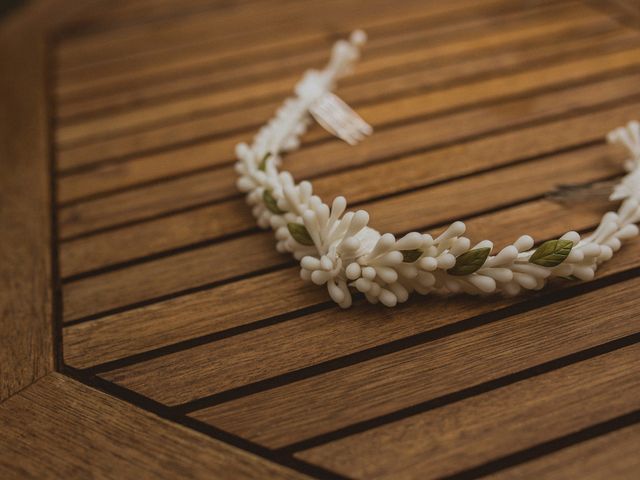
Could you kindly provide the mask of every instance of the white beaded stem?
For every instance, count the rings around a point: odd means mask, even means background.
[[[309,123],[312,105],[335,87],[336,80],[349,72],[359,57],[359,49],[367,40],[363,31],[355,31],[348,41],[340,40],[334,45],[330,62],[324,70],[308,70],[295,89],[296,97],[286,99],[274,118],[258,131],[251,146],[241,143],[236,146],[238,187],[246,196],[260,227],[274,229],[279,252],[291,252],[300,262],[302,279],[326,286],[330,297],[344,309],[352,304],[352,290],[362,292],[368,301],[391,307],[406,300],[411,292],[426,294],[430,292],[484,294],[500,292],[513,296],[523,290],[541,289],[550,277],[559,277],[583,280],[592,279],[599,264],[610,259],[624,241],[638,235],[637,224],[640,220],[640,124],[634,121],[609,133],[608,142],[624,144],[631,154],[624,166],[628,173],[614,188],[609,200],[622,202],[618,210],[606,213],[595,231],[584,238],[572,230],[559,238],[566,249],[552,262],[536,262],[533,237],[525,235],[493,255],[480,255],[470,274],[455,268],[459,263],[472,262],[475,253],[492,248],[492,242],[486,240],[474,245],[464,235],[464,222],[456,221],[438,236],[413,232],[398,238],[389,233],[382,234],[368,226],[369,216],[366,211],[346,212],[345,197],[335,197],[330,207],[312,192],[312,186],[307,180],[297,184],[289,172],[278,172],[282,153],[297,149]]]

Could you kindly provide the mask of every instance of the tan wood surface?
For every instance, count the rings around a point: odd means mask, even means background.
[[[0,29],[0,62],[3,72],[0,78],[0,230],[0,401],[27,386],[54,368],[53,340],[50,248],[52,235],[49,149],[46,83],[45,45],[37,28],[27,19],[19,16],[9,18]],[[24,62],[24,56],[33,56],[33,62]]]
[[[472,240],[492,239],[497,249],[528,232],[540,242],[570,231],[588,232],[613,205],[598,197],[567,207],[548,196],[561,184],[603,182],[621,175],[625,152],[605,144],[605,133],[640,115],[640,8],[622,0],[408,0],[401,2],[350,0],[183,0],[96,0],[65,15],[66,0],[19,11],[0,21],[0,59],[12,74],[0,76],[1,231],[0,478],[336,478],[639,478],[640,416],[640,240],[632,241],[589,282],[555,281],[547,289],[512,298],[419,297],[391,310],[356,299],[354,308],[343,311],[330,302],[324,290],[301,282],[295,260],[275,252],[272,234],[259,230],[235,184],[233,147],[267,121],[306,68],[323,66],[333,41],[355,28],[366,28],[370,38],[356,71],[339,84],[338,93],[374,126],[375,134],[354,148],[314,125],[305,136],[302,149],[285,157],[285,165],[299,179],[313,179],[314,191],[327,200],[340,194],[371,213],[373,227],[398,234],[412,230],[439,232],[452,220],[464,219]]]
[[[530,462],[502,471],[490,477],[497,479],[516,479],[537,478],[541,479],[560,478],[579,478],[588,480],[614,477],[624,479],[633,479],[640,466],[640,459],[637,454],[637,446],[640,442],[640,427],[636,424],[607,434],[601,435],[574,446],[563,449]]]
[[[577,182],[594,181],[615,173],[615,164],[603,160],[601,148],[591,148],[549,157],[487,173],[480,174],[454,183],[445,183],[426,190],[402,194],[397,197],[363,204],[382,228],[397,232],[423,228],[428,225],[440,224],[454,217],[468,215],[475,210],[468,210],[471,205],[459,203],[459,189],[463,187],[472,193],[472,208],[480,212],[516,201],[522,201],[543,194],[556,184],[555,176],[570,175],[575,172]],[[100,290],[100,297],[94,299],[88,304],[80,299],[86,299],[86,285],[95,286],[97,281],[78,280],[65,286],[65,319],[73,320],[86,315],[142,300],[149,297],[134,297],[134,290],[124,295],[120,293],[117,298],[110,298],[105,291]],[[394,168],[385,169],[374,167],[372,172],[366,172],[368,179],[350,186],[347,190],[361,188],[362,184],[380,183],[380,179],[399,177]],[[211,265],[203,263],[190,272],[190,276],[195,276],[200,268],[206,270],[209,281],[225,279],[222,269],[216,274],[211,272]],[[230,270],[231,275],[245,274],[253,266],[246,257],[239,266]],[[412,201],[417,204],[403,219],[397,219],[396,212]],[[505,189],[511,182],[525,179],[532,180],[519,189]],[[413,169],[401,167],[400,172],[418,171],[430,163],[414,162]],[[249,248],[239,242],[233,242],[238,248],[233,254],[242,256]],[[408,174],[406,180],[399,178],[396,185],[411,184],[416,180]],[[268,245],[264,257],[268,258],[272,245],[262,241],[258,246]],[[341,175],[346,181],[337,180],[336,184],[349,185],[349,175]],[[283,258],[278,256],[273,260],[282,264]],[[195,278],[182,283],[186,288]],[[275,286],[271,293],[275,295],[279,287]],[[272,266],[261,262],[260,267]],[[353,179],[357,179],[359,174],[354,172]],[[252,235],[251,244],[256,244]],[[331,189],[340,187],[332,184]],[[326,182],[317,182],[321,186]],[[436,169],[430,174],[437,174]],[[323,191],[317,187],[316,192]],[[500,158],[496,155],[494,161]]]
[[[361,478],[438,478],[545,441],[631,412],[636,408],[640,385],[637,373],[629,369],[626,364],[635,361],[640,353],[640,346],[636,344],[539,376],[429,412],[357,435],[300,453],[301,457]]]
[[[441,303],[442,313],[433,303],[427,312],[422,303],[404,307],[401,315],[363,305],[368,315],[357,312],[342,312],[326,300],[324,294],[308,284],[287,285],[286,279],[296,274],[296,268],[288,268],[284,270],[166,301],[158,308],[143,308],[69,326],[65,330],[66,360],[75,367],[87,367],[170,345],[165,339],[169,337],[174,341],[185,342],[185,346],[203,341],[209,336],[223,336],[226,329],[259,322],[268,323],[272,317],[298,311],[302,314],[315,305],[324,311],[305,315],[263,332],[259,330],[242,337],[251,346],[250,355],[257,355],[261,360],[259,368],[245,369],[242,375],[248,376],[285,371],[293,366],[288,361],[289,355],[309,362],[316,358],[326,359],[328,354],[335,353],[341,343],[330,342],[336,331],[346,334],[343,328],[353,327],[346,346],[354,350],[366,347],[369,334],[379,342],[418,332],[425,326],[413,316],[423,317],[426,324],[441,313],[454,322],[458,314],[467,316],[472,308],[476,308],[478,313],[499,308],[511,302],[499,301],[485,305],[475,299],[460,300],[460,305],[445,302]],[[468,221],[469,226],[480,232],[485,232],[497,225],[505,229],[516,228],[524,218],[548,239],[563,231],[557,226],[549,224],[546,220],[550,205],[548,201],[541,200]],[[598,221],[599,213],[593,210],[568,213],[555,205],[559,220],[571,218],[577,227],[589,228]],[[218,342],[187,351],[183,355],[199,356],[201,351],[207,358],[215,358],[228,342]],[[298,340],[317,335],[326,345],[301,354]],[[626,258],[605,268],[614,273],[636,265],[634,255],[621,253]],[[284,298],[260,286],[273,285],[272,289],[281,284],[287,288],[282,290]],[[338,313],[346,319],[339,326],[326,322]],[[281,334],[295,341],[297,346],[280,345]],[[204,360],[197,370],[219,367]],[[239,300],[245,298],[250,291],[254,305],[243,304]],[[502,237],[495,237],[498,243],[511,240],[512,236],[506,234]],[[186,310],[200,313],[186,317],[180,313]],[[383,321],[390,316],[398,320],[388,325]],[[209,312],[218,305],[218,313],[214,318]],[[267,356],[275,355],[277,362],[272,364]],[[211,376],[211,381],[218,385],[220,379]],[[242,351],[244,345],[231,339]],[[179,325],[180,334],[173,332]],[[320,330],[314,329],[317,320]],[[374,316],[368,325],[369,316]],[[224,308],[219,306],[225,300]]]
[[[2,424],[0,467],[4,479],[15,478],[167,478],[235,478],[242,479],[269,478],[298,479],[306,477],[272,463],[259,461],[252,455],[133,406],[57,373],[51,373],[27,389],[0,405],[0,417]]]

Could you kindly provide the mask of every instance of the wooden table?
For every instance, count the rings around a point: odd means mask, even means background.
[[[634,241],[587,283],[566,282],[516,298],[419,297],[392,310],[362,302],[344,312],[328,301],[325,291],[300,282],[295,261],[275,252],[272,234],[258,230],[235,184],[233,145],[247,139],[267,120],[306,68],[324,64],[332,41],[360,26],[371,38],[356,72],[340,84],[339,93],[373,125],[377,134],[353,149],[315,126],[306,136],[305,147],[285,159],[296,178],[313,178],[316,191],[326,199],[343,193],[353,205],[366,206],[377,228],[398,233],[416,229],[436,232],[453,219],[465,219],[472,239],[492,238],[500,247],[523,233],[535,233],[539,242],[571,230],[588,231],[610,205],[596,198],[567,209],[546,195],[567,179],[583,184],[619,176],[624,153],[603,143],[607,131],[640,116],[640,10],[636,1],[364,0],[199,0],[71,1],[34,2],[6,17],[0,27],[0,220],[0,426],[0,478],[478,478],[640,478],[640,241]]]

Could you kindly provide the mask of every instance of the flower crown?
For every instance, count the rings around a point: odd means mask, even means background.
[[[435,239],[429,234],[412,232],[398,238],[389,233],[382,234],[368,226],[369,216],[366,211],[346,212],[347,203],[343,196],[336,197],[330,206],[312,193],[312,185],[307,181],[296,183],[289,172],[278,170],[283,152],[296,150],[312,116],[330,132],[351,144],[355,144],[371,133],[372,128],[331,91],[339,78],[349,73],[359,56],[359,49],[367,40],[363,31],[354,31],[348,41],[340,40],[334,45],[330,61],[324,70],[308,70],[295,89],[295,97],[287,99],[271,120],[259,130],[251,146],[241,143],[236,146],[238,187],[245,194],[260,227],[274,229],[279,252],[290,252],[300,261],[302,278],[318,285],[325,285],[331,298],[344,309],[352,304],[351,288],[362,292],[368,301],[391,307],[406,300],[411,292],[426,294],[432,292],[482,294],[498,292],[516,296],[521,290],[536,290],[542,288],[550,277],[591,280],[599,264],[610,259],[624,241],[638,235],[640,216],[640,123],[632,122],[609,133],[607,141],[625,144],[632,156],[625,164],[628,173],[614,188],[609,200],[622,202],[618,211],[606,213],[595,231],[582,239],[578,232],[570,231],[558,239],[546,241],[534,249],[533,237],[524,235],[492,256],[492,241],[485,240],[473,245],[465,236],[465,224],[457,220]]]

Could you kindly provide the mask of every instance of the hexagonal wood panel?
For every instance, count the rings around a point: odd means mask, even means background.
[[[26,6],[4,19],[6,65],[15,65],[1,86],[11,120],[2,124],[3,161],[4,245],[7,323],[0,410],[8,434],[0,442],[0,469],[9,477],[372,478],[636,478],[640,473],[640,241],[633,241],[587,283],[565,282],[515,298],[418,297],[392,310],[356,299],[353,309],[340,310],[321,289],[300,282],[296,262],[275,251],[272,233],[259,230],[235,184],[233,147],[266,122],[306,69],[324,65],[333,41],[359,27],[370,37],[356,71],[339,84],[338,93],[374,126],[375,134],[357,147],[346,146],[316,125],[305,135],[303,148],[284,159],[294,176],[313,180],[315,191],[325,199],[344,194],[352,204],[367,208],[376,227],[396,233],[414,230],[437,232],[452,220],[464,219],[472,239],[492,238],[498,247],[530,232],[541,242],[570,230],[589,231],[610,206],[597,197],[566,208],[548,195],[567,179],[586,185],[620,176],[625,153],[604,144],[605,132],[640,116],[640,13],[634,2],[468,0],[340,1],[185,0],[94,1],[56,20],[72,2],[59,1],[52,7]]]

